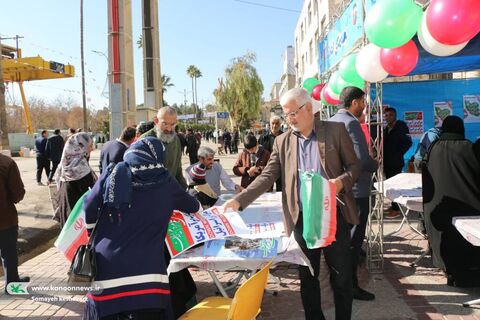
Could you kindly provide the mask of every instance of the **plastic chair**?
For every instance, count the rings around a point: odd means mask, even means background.
[[[222,297],[208,297],[192,308],[179,318],[181,320],[193,319],[226,320],[250,320],[255,319],[261,310],[260,308],[267,282],[270,268],[272,261],[263,267],[263,268],[241,285],[234,295],[233,299]]]

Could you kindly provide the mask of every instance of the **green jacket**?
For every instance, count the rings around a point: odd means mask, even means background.
[[[181,186],[185,189],[187,188],[187,184],[183,175],[182,170],[182,166],[181,159],[182,155],[181,150],[181,143],[179,137],[175,135],[175,139],[170,143],[166,143],[162,141],[165,147],[165,156],[164,165]],[[149,136],[157,137],[156,129],[154,128],[142,134],[141,138]]]

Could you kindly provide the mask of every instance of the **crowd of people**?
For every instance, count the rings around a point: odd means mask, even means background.
[[[334,295],[336,319],[351,319],[352,300],[374,300],[375,295],[359,286],[357,275],[369,212],[369,202],[372,186],[372,174],[378,170],[378,162],[370,150],[360,122],[366,106],[365,92],[355,87],[347,87],[340,93],[341,109],[330,119],[324,122],[314,115],[311,97],[304,89],[292,89],[283,95],[280,102],[289,131],[281,132],[282,117],[272,115],[268,130],[259,137],[246,133],[242,139],[243,149],[239,154],[240,134],[238,129],[204,133],[203,140],[215,139],[217,150],[202,144],[202,135],[189,128],[185,133],[177,131],[177,114],[174,108],[162,107],[152,121],[125,128],[118,139],[106,142],[102,148],[99,161],[100,177],[96,175],[89,162],[94,141],[88,133],[72,131],[64,141],[57,129],[51,138],[45,130],[35,142],[37,158],[37,184],[43,185],[41,179],[44,170],[49,184],[56,181],[58,206],[53,217],[63,226],[78,199],[90,189],[84,203],[88,231],[98,228],[94,241],[98,271],[95,281],[102,286],[103,292],[88,292],[84,319],[176,319],[196,303],[196,284],[187,269],[167,275],[166,270],[171,258],[164,242],[169,219],[174,209],[190,213],[213,206],[221,194],[221,187],[237,195],[223,205],[224,210],[243,210],[264,192],[273,191],[281,192],[286,235],[292,234],[313,268],[313,275],[308,266],[299,266],[300,291],[306,319],[324,319],[320,301],[320,257],[323,252],[330,271],[330,279]],[[454,115],[443,120],[442,128],[426,131],[414,154],[415,170],[422,173],[425,210],[425,225],[429,234],[440,233],[432,247],[435,256],[446,272],[449,284],[463,286],[472,284],[472,278],[480,279],[480,251],[464,240],[450,223],[453,216],[460,215],[480,215],[480,140],[474,144],[466,139],[463,121]],[[338,197],[335,242],[323,248],[310,248],[303,237],[303,206],[300,172],[314,172],[331,182]],[[0,241],[7,282],[28,281],[28,277],[20,277],[17,270],[16,245],[18,234],[18,219],[14,204],[23,198],[25,191],[16,162],[5,156],[0,156],[0,198]],[[398,119],[395,108],[386,108],[385,113],[386,126],[383,131],[384,174],[387,179],[403,171],[405,155],[412,143],[407,124]],[[239,185],[235,183],[215,156],[218,151],[238,155],[231,172],[242,179]],[[391,218],[400,215],[398,205],[394,203],[385,216]],[[182,169],[182,155],[188,155],[190,165]]]

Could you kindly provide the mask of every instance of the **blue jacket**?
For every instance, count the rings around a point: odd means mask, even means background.
[[[46,156],[45,155],[47,139],[41,136],[35,140],[35,145],[36,155],[37,157],[44,156]]]
[[[107,167],[111,163],[118,163],[123,161],[123,156],[128,147],[120,141],[116,140],[106,142],[101,151],[99,162],[99,169],[101,174]]]
[[[345,109],[341,109],[328,121],[339,122],[343,122],[352,140],[355,153],[357,157],[361,162],[362,166],[362,172],[352,189],[355,198],[359,198],[368,197],[370,193],[372,173],[378,169],[378,163],[370,155],[368,151],[368,146],[366,142],[365,136],[362,130],[359,122],[356,117]]]
[[[161,309],[170,310],[170,292],[164,253],[167,226],[173,210],[191,213],[199,209],[199,202],[192,197],[170,176],[167,182],[156,187],[141,190],[133,188],[131,206],[103,213],[99,220],[94,241],[98,271],[93,284],[104,288],[100,293],[89,292],[85,313],[90,316],[95,315],[102,317],[126,311],[145,309]],[[84,201],[84,207],[87,227],[91,228],[95,224],[103,202],[103,186],[107,177],[104,172]]]

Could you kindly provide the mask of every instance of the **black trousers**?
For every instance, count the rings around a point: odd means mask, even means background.
[[[190,165],[196,164],[194,163],[198,162],[198,156],[197,151],[193,152],[194,151],[188,151],[190,163]]]
[[[7,229],[0,231],[0,254],[2,261],[5,277],[5,288],[9,282],[15,282],[19,280],[18,267],[17,243],[18,237],[18,226],[14,226]]]
[[[53,181],[53,178],[55,174],[57,168],[60,162],[61,161],[53,161],[52,159],[52,167],[50,171],[50,173],[48,177],[48,181],[51,182]]]
[[[224,142],[224,149],[226,154],[230,153],[231,154],[232,154],[231,141],[228,141]]]
[[[294,236],[300,247],[309,260],[314,271],[314,275],[311,274],[309,268],[305,266],[299,266],[299,273],[301,284],[301,298],[305,313],[305,320],[326,320],[321,308],[321,298],[320,283],[318,279],[320,272],[320,262],[321,252],[323,251],[328,266],[330,270],[330,280],[334,295],[335,311],[335,320],[351,320],[353,295],[352,288],[350,241],[349,227],[342,215],[339,208],[337,208],[337,222],[336,241],[327,247],[315,249],[308,249],[302,235],[303,229],[303,222],[301,212],[294,231]]]
[[[384,171],[386,178],[387,179],[392,177],[402,172],[403,166],[402,164],[402,166],[388,167],[384,167]],[[400,210],[398,205],[396,202],[392,202],[392,209],[398,211]]]
[[[369,212],[369,197],[365,197],[361,198],[355,198],[356,203],[358,208],[360,224],[356,226],[354,233],[351,240],[352,266],[352,281],[353,287],[358,286],[358,281],[357,272],[359,260],[361,249],[365,236],[366,228]]]
[[[170,312],[167,310],[138,310],[134,311],[130,311],[124,312],[117,314],[104,317],[101,317],[101,320],[148,320],[169,319],[173,319],[171,314],[167,314]]]
[[[50,173],[50,162],[47,157],[43,155],[39,156],[37,154],[36,160],[37,164],[37,168],[36,175],[37,182],[41,182],[41,177],[44,169],[48,180]]]

